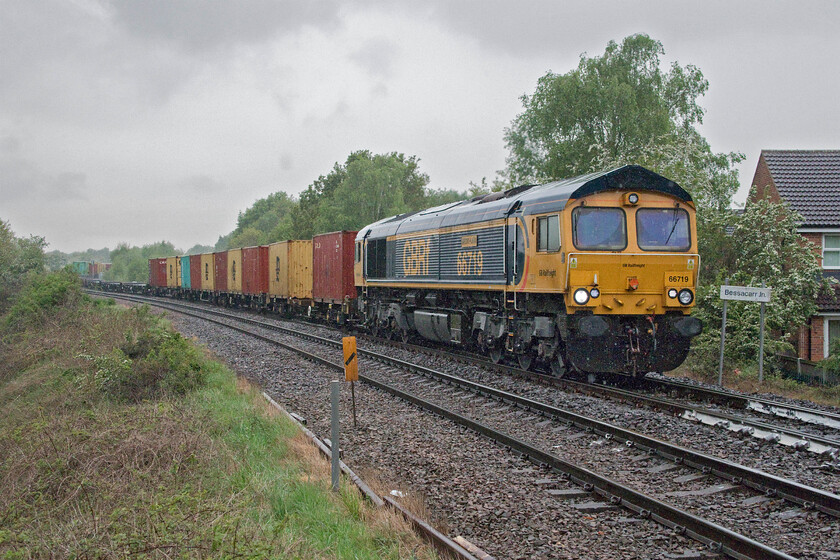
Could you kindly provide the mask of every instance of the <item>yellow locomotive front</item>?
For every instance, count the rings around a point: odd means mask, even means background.
[[[557,351],[555,369],[636,374],[674,369],[685,360],[691,338],[700,332],[702,324],[688,315],[694,305],[700,259],[697,249],[695,210],[688,194],[645,189],[645,182],[637,182],[632,190],[622,185],[568,200],[562,210],[526,217],[533,240],[529,253],[527,278],[519,289],[531,294],[563,294],[562,317],[558,318],[561,346]]]

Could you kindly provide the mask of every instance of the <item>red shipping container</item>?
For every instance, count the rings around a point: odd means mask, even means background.
[[[268,264],[269,250],[267,245],[244,248],[242,250],[242,293],[248,295],[260,295],[268,293],[269,280],[268,275]]]
[[[215,288],[216,292],[227,292],[227,251],[214,253],[215,265],[214,276],[215,274]]]
[[[189,259],[190,269],[190,287],[192,290],[201,291],[202,270],[201,263],[201,254],[196,255],[190,255]]]
[[[155,258],[153,259],[149,259],[149,285],[153,287],[167,287],[167,277],[166,258]]]
[[[333,303],[343,303],[346,297],[356,299],[356,288],[354,282],[354,244],[357,231],[342,231],[313,236],[313,298],[317,301]]]

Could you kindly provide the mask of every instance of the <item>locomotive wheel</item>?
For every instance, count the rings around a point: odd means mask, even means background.
[[[550,363],[550,366],[552,374],[561,379],[567,372],[566,368],[561,355],[557,353]]]
[[[518,362],[521,369],[526,370],[530,370],[533,364],[533,355],[529,353],[518,354]]]
[[[503,353],[502,349],[497,347],[489,349],[489,354],[490,358],[494,364],[498,364],[502,361]]]

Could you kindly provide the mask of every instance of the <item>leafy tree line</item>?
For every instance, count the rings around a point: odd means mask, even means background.
[[[266,244],[289,239],[307,239],[318,233],[340,230],[356,230],[385,217],[464,199],[470,195],[452,190],[435,190],[427,188],[429,177],[420,171],[418,158],[394,152],[386,154],[374,154],[367,150],[359,150],[350,154],[344,164],[336,163],[328,174],[319,177],[297,199],[280,190],[259,200],[238,215],[237,227],[227,235],[221,236],[214,247],[197,245],[184,253],[165,241],[142,247],[133,247],[123,243],[110,253],[111,270],[104,275],[105,280],[144,281],[148,278],[148,259],[182,254],[193,254]]]
[[[127,282],[147,282],[149,277],[149,259],[180,255],[181,251],[177,250],[171,242],[162,241],[141,247],[131,246],[124,243],[119,245],[110,254],[111,269],[103,274],[103,279],[107,280]]]

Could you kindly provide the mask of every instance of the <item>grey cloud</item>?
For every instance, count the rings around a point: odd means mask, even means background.
[[[88,201],[87,193],[86,175],[78,172],[66,172],[55,175],[43,172],[35,163],[24,159],[4,157],[0,159],[0,194],[4,202],[9,203],[20,201],[36,202],[50,206],[71,201]]]
[[[505,0],[427,0],[423,8],[431,18],[459,33],[472,37],[487,48],[518,56],[556,53],[557,59],[580,55],[587,48],[593,48],[589,55],[599,54],[608,40],[618,40],[635,33],[646,33],[664,42],[664,37],[677,37],[681,40],[708,44],[718,39],[740,35],[773,36],[786,36],[805,33],[830,37],[835,33],[834,25],[840,12],[840,4],[831,0],[822,0],[806,3],[796,1],[774,2],[770,8],[764,0],[748,0],[737,2],[726,0],[709,0],[692,2],[607,0],[602,2],[578,1],[534,0],[516,3]],[[388,2],[378,4],[388,9]]]
[[[395,56],[396,45],[384,39],[369,40],[359,49],[349,55],[349,59],[367,71],[373,76],[381,78],[386,78],[391,77]]]
[[[224,190],[225,186],[224,184],[206,175],[196,175],[183,180],[180,186],[199,194],[212,194],[220,192]]]
[[[14,136],[8,135],[0,138],[0,151],[4,154],[13,155],[19,152],[21,143],[19,139]]]
[[[161,40],[179,45],[190,52],[212,50],[222,46],[258,43],[276,36],[296,31],[302,26],[307,25],[323,27],[338,24],[337,14],[339,5],[338,1],[304,0],[279,2],[275,0],[241,0],[237,2],[192,0],[147,0],[143,1],[119,1],[114,4],[116,22],[132,34],[145,40]]]

